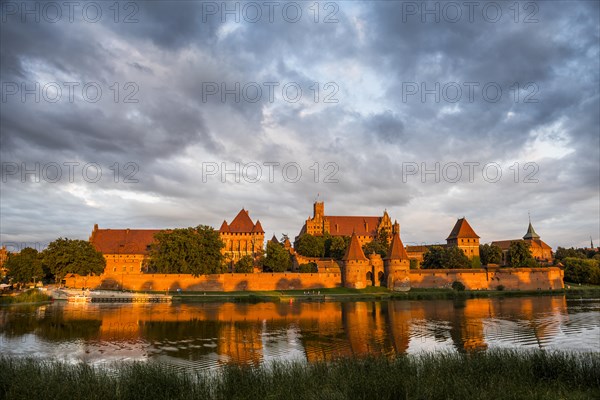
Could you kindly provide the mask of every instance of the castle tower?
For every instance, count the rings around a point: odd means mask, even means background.
[[[313,218],[315,219],[322,220],[324,217],[324,202],[315,202],[313,205]]]
[[[532,255],[535,259],[546,263],[551,262],[553,258],[551,248],[546,243],[542,241],[540,235],[537,234],[533,227],[531,222],[531,218],[529,218],[529,223],[528,228],[526,233],[523,237],[523,240],[529,245],[530,251]]]
[[[406,291],[410,289],[410,284],[409,271],[410,265],[408,255],[400,238],[398,231],[395,231],[392,237],[392,239],[388,253],[384,261],[384,270],[388,289],[396,291]]]
[[[254,223],[251,219],[247,210],[242,209],[229,225],[225,220],[219,230],[220,236],[225,245],[222,251],[232,264],[241,258],[246,255],[255,257],[262,252],[264,244],[264,230],[259,220]]]
[[[458,219],[455,225],[447,239],[447,246],[455,246],[461,249],[469,259],[473,259],[475,257],[479,257],[479,237],[464,217],[459,219]]]
[[[353,231],[349,245],[343,258],[342,283],[345,287],[350,288],[362,289],[366,287],[367,276],[367,272],[371,272],[369,266],[369,261],[365,256],[357,236]]]

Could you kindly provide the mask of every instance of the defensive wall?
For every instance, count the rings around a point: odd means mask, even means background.
[[[109,273],[90,277],[69,274],[65,280],[68,287],[78,288],[83,287],[94,288],[166,291],[175,291],[179,289],[186,291],[250,291],[273,290],[305,290],[342,287],[342,274],[332,268],[327,271],[316,273],[262,273],[208,275],[196,277],[186,274],[149,274],[141,273],[113,274]],[[563,279],[564,271],[557,267],[546,268],[512,268],[417,270],[409,270],[410,286],[414,288],[449,288],[454,281],[462,282],[467,290],[496,290],[500,285],[506,290],[554,290],[564,288]]]

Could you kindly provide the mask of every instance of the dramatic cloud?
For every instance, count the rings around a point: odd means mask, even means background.
[[[245,206],[268,233],[296,235],[318,197],[326,202],[326,213],[344,215],[381,215],[384,209],[401,224],[405,243],[443,242],[458,217],[466,216],[485,242],[523,236],[530,211],[537,232],[552,246],[587,246],[590,236],[600,243],[600,9],[597,1],[479,2],[238,2],[182,1],[120,2],[117,10],[112,1],[71,3],[3,1],[0,30],[0,81],[2,88],[0,131],[2,174],[0,201],[0,243],[46,243],[60,236],[87,238],[95,222],[102,227],[159,228],[208,224],[217,227]]]

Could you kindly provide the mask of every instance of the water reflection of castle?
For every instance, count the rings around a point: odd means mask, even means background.
[[[301,357],[309,361],[326,360],[341,356],[375,354],[388,355],[410,353],[425,349],[450,349],[469,352],[518,340],[541,348],[559,332],[566,313],[566,300],[562,297],[535,297],[508,299],[475,299],[462,301],[380,302],[314,303],[310,302],[286,303],[179,305],[128,305],[120,307],[104,307],[92,304],[80,304],[54,305],[51,313],[42,313],[28,321],[12,320],[13,315],[0,310],[0,319],[3,323],[0,334],[11,332],[11,326],[19,324],[21,334],[33,333],[53,342],[78,340],[90,348],[96,348],[97,343],[146,343],[140,351],[146,355],[149,346],[154,348],[150,353],[163,355],[186,362],[210,361],[258,364],[267,358],[284,359],[289,356],[291,346],[295,346]],[[53,329],[58,324],[69,329]]]

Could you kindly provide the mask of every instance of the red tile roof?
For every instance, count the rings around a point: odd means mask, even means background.
[[[458,219],[455,225],[447,239],[447,240],[461,238],[479,238],[479,237],[472,228],[467,221],[465,217],[460,219]]]
[[[95,249],[105,254],[147,254],[150,246],[154,241],[154,235],[162,230],[138,229],[95,229],[90,238],[90,242]]]
[[[229,225],[229,231],[233,233],[249,233],[253,231],[255,225],[249,216],[248,211],[242,209],[233,220]],[[262,226],[260,229],[262,230]]]
[[[359,241],[356,234],[352,232],[350,243],[343,258],[344,261],[355,260],[368,260],[365,256]]]
[[[252,230],[253,233],[264,233],[264,231],[261,225],[259,220],[258,219]]]
[[[229,232],[229,226],[225,220],[224,220],[219,230],[219,232]]]
[[[503,250],[509,250],[511,243],[524,241],[530,245],[530,247],[538,247],[544,249],[551,249],[551,247],[541,240],[521,239],[512,239],[514,240],[509,240],[493,241],[492,244],[499,247]]]
[[[399,232],[395,232],[392,238],[391,244],[387,255],[386,259],[393,260],[404,260],[408,259],[408,255],[398,233]]]
[[[360,236],[375,236],[377,233],[377,228],[382,217],[366,216],[325,216],[325,218],[329,223],[329,233],[333,236],[351,236],[353,232]]]

